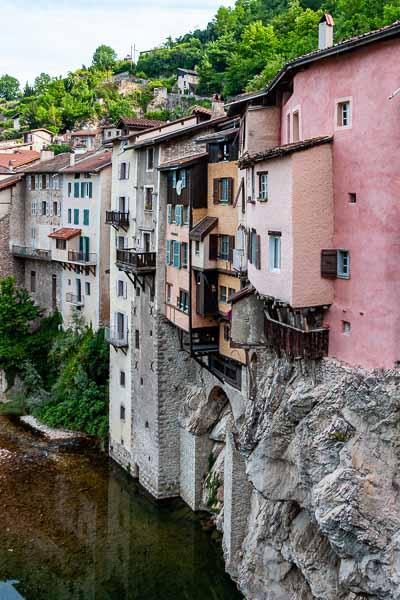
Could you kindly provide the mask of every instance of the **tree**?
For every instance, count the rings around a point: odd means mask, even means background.
[[[5,73],[0,79],[0,98],[3,98],[8,101],[17,99],[19,92],[19,81],[15,78]]]
[[[41,73],[40,75],[35,78],[34,85],[34,90],[36,94],[41,94],[45,93],[48,89],[53,80],[50,75],[49,75],[45,73]]]
[[[106,45],[100,45],[96,50],[93,55],[92,64],[93,67],[99,70],[105,71],[109,70],[113,68],[117,60],[117,55],[115,51],[110,47]]]
[[[6,277],[0,281],[0,368],[5,370],[8,378],[16,373],[24,360],[26,359],[30,342],[30,329],[33,322],[41,316],[42,312],[40,308],[36,305],[25,289],[17,287],[14,277]]]

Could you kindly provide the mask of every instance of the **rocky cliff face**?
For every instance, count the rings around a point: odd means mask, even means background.
[[[315,366],[275,358],[266,353],[258,354],[251,399],[247,401],[246,411],[241,423],[237,423],[239,449],[245,457],[247,475],[252,485],[251,508],[242,549],[231,570],[248,600],[312,600],[400,599],[400,475],[398,467],[400,448],[400,375],[398,371],[370,372],[348,368],[328,358]]]

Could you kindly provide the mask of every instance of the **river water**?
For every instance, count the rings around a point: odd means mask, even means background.
[[[225,573],[219,545],[198,516],[193,515],[185,505],[177,501],[159,504],[151,500],[144,491],[91,445],[48,442],[22,427],[18,422],[0,416],[0,600],[240,600],[242,596]]]

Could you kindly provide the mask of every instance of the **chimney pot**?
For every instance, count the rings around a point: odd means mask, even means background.
[[[74,166],[75,164],[75,154],[74,152],[70,152],[70,166]]]
[[[224,104],[224,100],[222,95],[220,94],[214,94],[212,98],[212,118],[217,118],[226,114]]]
[[[326,12],[322,17],[319,23],[318,50],[323,50],[333,46],[333,39],[334,21],[333,16]]]

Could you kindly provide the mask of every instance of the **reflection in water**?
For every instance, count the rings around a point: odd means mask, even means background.
[[[156,504],[122,472],[91,448],[80,450],[48,444],[0,416],[0,502],[3,526],[0,532],[0,578],[7,583],[0,583],[0,600],[157,600],[237,600],[241,598],[234,585],[225,574],[219,548],[202,529],[197,518],[181,503]]]

